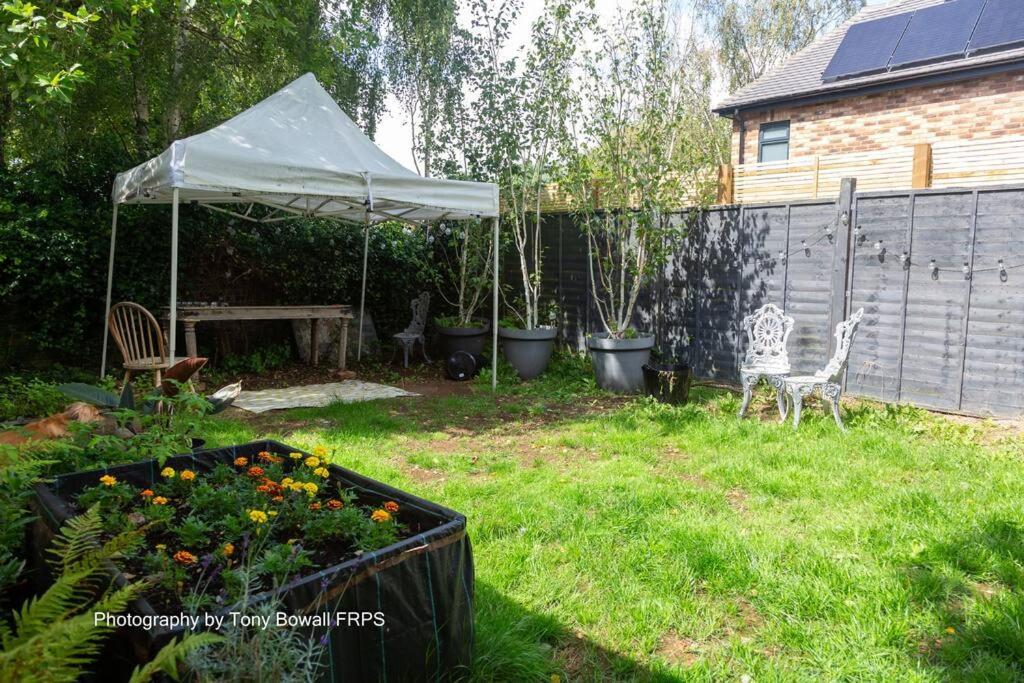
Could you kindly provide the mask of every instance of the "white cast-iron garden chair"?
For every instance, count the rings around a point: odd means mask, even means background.
[[[743,417],[750,403],[753,389],[761,377],[765,377],[777,390],[777,401],[781,418],[786,419],[786,402],[784,394],[784,379],[790,374],[790,366],[786,346],[790,334],[794,326],[794,319],[770,302],[744,318],[743,323],[748,342],[746,353],[740,371],[743,393],[743,400],[738,417]]]
[[[830,402],[835,421],[841,431],[846,431],[840,416],[839,403],[842,390],[842,376],[847,366],[851,346],[864,312],[864,308],[860,308],[848,319],[839,323],[835,329],[836,348],[831,360],[824,368],[813,375],[789,377],[785,379],[786,394],[793,405],[793,419],[794,429],[798,428],[802,409],[802,401],[816,389],[820,390],[822,397]]]
[[[408,369],[410,353],[414,350],[416,342],[419,342],[425,361],[430,362],[425,349],[425,338],[424,334],[430,301],[430,296],[429,292],[424,292],[411,302],[413,317],[408,327],[404,331],[394,335],[395,340],[403,347],[403,366]]]

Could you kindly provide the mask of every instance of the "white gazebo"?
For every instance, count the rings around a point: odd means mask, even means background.
[[[440,220],[493,219],[494,258],[493,382],[496,387],[498,292],[499,193],[495,184],[419,177],[379,149],[339,107],[311,74],[306,74],[256,105],[211,130],[172,143],[162,154],[116,176],[112,194],[113,207],[101,372],[105,370],[118,212],[120,204],[171,204],[171,249],[169,357],[175,358],[177,310],[178,206],[183,201],[258,224],[307,217],[331,218],[364,226],[364,243],[358,353],[361,357],[369,228],[384,221],[398,221],[418,225]],[[267,210],[252,213],[256,204],[271,208]]]

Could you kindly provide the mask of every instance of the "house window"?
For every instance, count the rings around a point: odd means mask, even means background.
[[[789,154],[790,121],[761,124],[759,131],[759,151],[758,158],[759,162],[767,162],[788,160]]]

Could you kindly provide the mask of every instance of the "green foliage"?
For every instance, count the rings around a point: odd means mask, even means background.
[[[36,378],[26,379],[19,376],[0,377],[0,420],[44,416],[60,412],[66,404],[65,396],[50,383]]]
[[[60,572],[54,584],[43,594],[27,601],[13,616],[12,625],[0,621],[0,681],[21,681],[28,677],[51,681],[75,681],[80,677],[90,662],[99,652],[103,639],[112,629],[104,623],[96,624],[92,612],[122,612],[142,591],[144,585],[134,582],[116,590],[106,586],[95,599],[97,588],[109,584],[109,563],[119,560],[142,542],[140,534],[132,530],[101,541],[102,524],[98,509],[94,508],[69,520],[57,535],[50,550],[54,565]]]
[[[223,637],[212,633],[188,633],[180,639],[175,638],[160,650],[151,661],[133,671],[128,683],[145,683],[152,680],[159,674],[164,674],[175,680],[179,680],[179,670],[189,654],[200,649],[218,645],[224,641]]]
[[[283,367],[292,360],[293,352],[290,344],[276,344],[257,349],[249,354],[229,356],[221,365],[222,371],[226,374],[249,373],[259,374],[269,370],[274,370]]]
[[[34,495],[32,487],[39,474],[48,463],[34,458],[30,454],[20,453],[13,447],[0,447],[0,595],[5,595],[5,590],[15,583],[23,566],[24,546],[26,527],[35,519],[28,511],[28,502]]]

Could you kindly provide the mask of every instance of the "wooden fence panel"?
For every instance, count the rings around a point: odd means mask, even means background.
[[[906,330],[901,375],[900,400],[931,408],[958,410],[965,316],[970,283],[957,266],[969,260],[975,194],[964,192],[948,194],[919,194],[915,196],[913,231],[910,254],[915,265],[927,264],[933,258],[941,268],[936,278],[928,268],[912,267],[909,272],[909,282],[906,305]]]
[[[904,302],[908,273],[897,256],[910,249],[912,196],[907,195],[858,198],[854,217],[853,262],[850,311],[864,307],[865,312],[850,357],[847,384],[849,393],[890,401],[898,400]],[[882,252],[876,244],[887,251]]]
[[[1002,273],[998,270],[1000,258],[1005,266],[1024,264],[1024,227],[1021,222],[1024,211],[1024,191],[1001,191],[979,193],[970,303],[960,410],[1010,416],[1024,414],[1024,268],[1011,268]]]
[[[794,374],[812,373],[824,367],[828,360],[830,332],[828,328],[831,315],[831,284],[834,249],[823,229],[834,217],[834,204],[829,202],[825,204],[792,205],[790,215],[785,311],[796,319],[789,343],[789,355]]]

